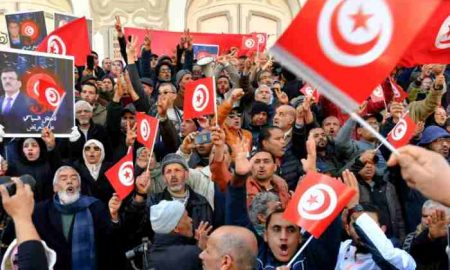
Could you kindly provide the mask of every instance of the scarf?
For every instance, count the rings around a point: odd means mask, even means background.
[[[96,269],[95,243],[93,218],[89,208],[92,204],[98,200],[92,197],[85,196],[81,195],[77,201],[68,205],[62,205],[57,195],[55,195],[53,199],[54,204],[59,213],[64,214],[75,215],[72,234],[72,270],[87,270]]]
[[[91,176],[96,180],[98,179],[99,174],[102,163],[105,157],[105,153],[103,144],[99,141],[95,139],[90,139],[85,143],[83,148],[92,144],[96,146],[100,147],[101,154],[99,162],[96,164],[91,164],[87,162],[86,153],[83,149],[83,157],[85,165],[89,171]]]

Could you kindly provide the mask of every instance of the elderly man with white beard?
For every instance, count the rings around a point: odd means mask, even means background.
[[[85,196],[80,194],[80,188],[81,180],[79,174],[71,166],[62,166],[56,172],[53,181],[53,189],[55,193],[53,198],[42,202],[36,205],[33,217],[34,223],[39,234],[51,249],[55,250],[57,254],[57,261],[54,269],[71,269],[75,270],[92,269],[112,269],[119,264],[120,256],[117,251],[114,251],[113,229],[108,212],[104,203],[93,197]]]

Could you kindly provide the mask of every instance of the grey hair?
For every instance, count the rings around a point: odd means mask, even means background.
[[[75,103],[75,111],[79,110],[80,109],[85,108],[89,110],[91,112],[93,112],[93,107],[88,102],[83,100],[80,100]]]
[[[267,211],[268,209],[267,203],[268,205],[268,203],[273,201],[278,203],[280,199],[279,199],[278,195],[272,192],[259,192],[254,198],[250,206],[249,211],[249,217],[252,223],[254,224],[258,224],[258,214],[262,214],[266,216],[268,215]]]
[[[60,173],[64,170],[71,169],[75,171],[76,173],[77,179],[81,185],[81,178],[79,174],[74,168],[70,166],[65,165],[60,167],[59,167],[55,173],[53,180],[53,185],[55,185],[59,179],[58,180]]]
[[[426,209],[441,209],[446,211],[446,215],[449,216],[450,216],[450,208],[445,206],[438,202],[432,200],[429,200],[425,201],[422,207],[422,211]]]
[[[255,91],[254,95],[256,96],[260,92],[262,88],[266,88],[270,90],[271,96],[269,102],[268,106],[269,105],[273,103],[273,101],[274,97],[272,89],[268,86],[264,84],[263,84],[259,86]]]
[[[158,88],[158,89],[164,86],[169,85],[174,92],[177,93],[177,89],[173,83],[169,82],[164,82],[160,84]]]

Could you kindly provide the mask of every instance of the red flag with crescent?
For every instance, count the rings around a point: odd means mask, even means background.
[[[137,128],[137,141],[142,144],[151,151],[153,149],[157,134],[158,130],[159,122],[158,118],[152,117],[142,112],[137,112],[136,114]]]
[[[426,25],[416,37],[402,58],[399,64],[400,66],[411,67],[417,65],[433,63],[450,64],[450,1],[446,0],[442,1],[440,5],[429,19]]]
[[[298,76],[315,85],[322,94],[349,113],[370,96],[374,88],[388,76],[417,34],[425,24],[430,16],[439,5],[440,0],[422,1],[416,1],[413,6],[409,0],[382,0],[372,1],[350,0],[329,0],[325,1],[308,1],[294,20],[272,48],[272,52],[276,58]],[[306,37],[309,42],[298,42],[299,37]]]
[[[134,189],[134,174],[133,155],[133,151],[128,151],[130,152],[121,159],[112,167],[105,172],[105,175],[114,189],[118,196],[121,200],[125,199]]]
[[[300,89],[301,94],[302,93],[306,96],[310,96],[314,98],[314,101],[318,102],[318,101],[320,97],[320,93],[317,91],[318,90],[307,83]]]
[[[379,102],[385,100],[383,89],[381,85],[378,85],[373,91],[370,97],[373,102]]]
[[[190,119],[212,114],[216,113],[215,88],[215,82],[214,77],[209,77],[201,79],[188,83],[186,86],[184,101],[184,105],[183,107],[184,111],[183,118],[186,119]]]
[[[303,178],[297,187],[295,193],[287,206],[283,217],[287,220],[298,225],[317,238],[321,237],[320,236],[337,216],[356,193],[355,189],[350,188],[337,179],[315,172],[308,172],[304,179]]]
[[[38,102],[44,107],[48,109],[53,111],[59,106],[62,101],[65,94],[65,91],[60,86],[53,82],[41,79],[38,83]]]
[[[394,127],[389,133],[387,139],[395,148],[398,148],[408,144],[412,137],[413,137],[416,126],[415,122],[407,115],[409,114],[405,114]]]
[[[250,36],[243,36],[242,39],[242,43],[241,48],[245,50],[252,51],[257,51],[259,46],[259,40],[255,33]]]
[[[403,102],[407,97],[408,99],[408,93],[404,91],[402,87],[396,83],[394,79],[391,77],[389,77],[389,80],[390,84],[393,94],[393,100],[400,102]]]
[[[36,49],[36,51],[64,55],[69,55],[74,56],[76,66],[84,66],[86,62],[86,57],[91,54],[86,18],[83,17],[72,21],[57,29],[48,35],[39,45]]]

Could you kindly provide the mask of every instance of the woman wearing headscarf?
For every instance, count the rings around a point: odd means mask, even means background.
[[[99,141],[95,139],[90,139],[84,144],[82,156],[83,156],[83,160],[78,160],[74,162],[75,169],[79,172],[81,179],[81,194],[87,195],[95,197],[107,204],[111,198],[114,191],[108,180],[104,174],[111,166],[112,164],[104,161],[105,155],[104,145]]]
[[[29,174],[35,179],[36,183],[33,190],[36,203],[37,202],[53,197],[53,188],[52,181],[54,173],[59,166],[61,158],[55,144],[54,135],[47,127],[42,132],[42,138],[32,138],[20,139],[16,145],[17,145],[18,160],[8,162],[7,176],[16,176],[18,177],[25,174]]]

